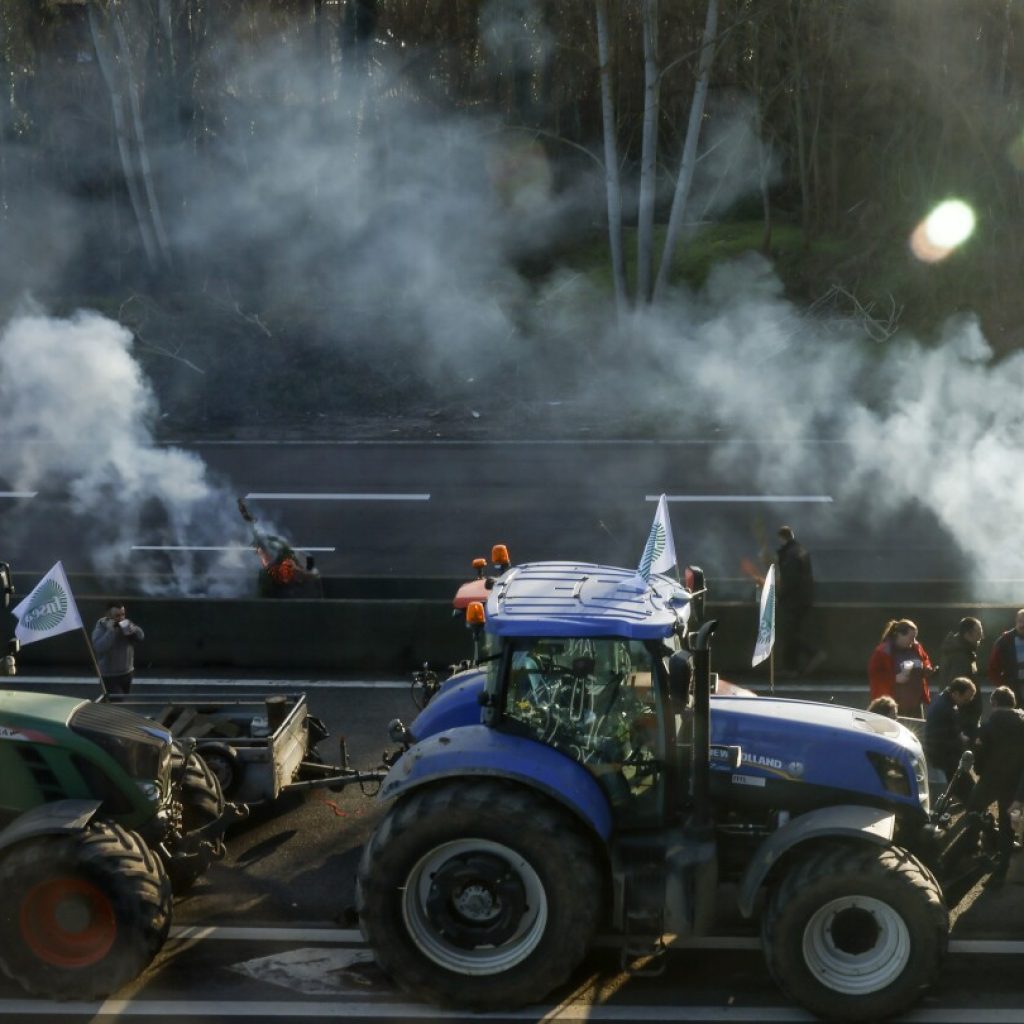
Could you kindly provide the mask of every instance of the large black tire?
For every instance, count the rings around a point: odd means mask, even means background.
[[[358,874],[356,901],[361,927],[381,966],[406,992],[439,1005],[476,1010],[509,1009],[542,999],[569,976],[584,956],[603,909],[605,889],[592,845],[572,817],[523,787],[489,780],[449,783],[414,792],[391,809],[365,847]]]
[[[112,823],[93,821],[82,832],[26,839],[0,858],[0,968],[30,993],[65,999],[95,1000],[106,997],[139,975],[162,947],[171,924],[172,902],[171,886],[160,861],[138,835]]]
[[[778,985],[792,998],[824,1019],[840,1021],[880,1021],[908,1009],[937,977],[948,943],[948,913],[937,881],[923,864],[903,849],[857,843],[822,848],[792,865],[772,894],[762,922],[762,942],[767,964]]]
[[[193,831],[221,818],[225,809],[225,800],[217,777],[199,754],[194,752],[188,756],[181,787],[180,798],[182,805],[182,832],[186,836]],[[175,895],[180,895],[187,891],[205,871],[209,863],[209,857],[174,858],[173,852],[167,867]]]

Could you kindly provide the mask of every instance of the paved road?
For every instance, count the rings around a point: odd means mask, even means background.
[[[109,543],[139,568],[156,556],[149,548],[191,548],[159,556],[171,560],[211,559],[215,552],[195,550],[246,544],[249,535],[234,511],[233,496],[250,494],[249,507],[264,523],[273,523],[298,546],[313,552],[326,576],[459,576],[474,555],[486,555],[495,541],[509,544],[514,559],[574,558],[618,564],[636,563],[646,538],[658,493],[668,493],[679,560],[700,562],[719,586],[742,578],[740,560],[756,557],[761,542],[775,543],[774,530],[783,521],[792,522],[813,553],[821,581],[959,581],[968,567],[925,508],[905,508],[898,517],[883,515],[868,498],[842,497],[848,456],[842,443],[787,441],[786,447],[802,446],[802,476],[781,489],[754,484],[763,470],[765,447],[731,439],[669,442],[533,442],[202,443],[190,445],[220,489],[218,512],[184,537],[169,531],[166,514],[147,506],[121,509],[114,526],[104,503],[99,529],[71,509],[69,494],[59,490],[19,495],[0,479],[0,526],[4,540],[3,556],[22,572],[46,569],[60,557],[72,573],[90,571],[90,553],[97,543]]]
[[[229,837],[229,859],[213,866],[191,895],[177,904],[174,939],[140,981],[99,1008],[25,999],[12,984],[0,982],[0,1019],[12,1021],[133,1019],[139,1017],[168,1021],[286,1020],[300,1022],[328,1019],[406,1021],[471,1019],[423,1006],[396,992],[373,964],[346,911],[352,904],[353,878],[361,847],[381,811],[375,803],[351,788],[339,794],[320,793],[283,805],[275,815],[257,814]],[[719,935],[701,948],[678,948],[668,955],[665,973],[658,977],[629,977],[609,950],[595,949],[572,981],[548,1006],[493,1017],[497,1020],[791,1022],[811,1019],[790,1005],[773,986],[761,959],[754,927],[738,918],[724,892]],[[979,888],[969,895],[955,923],[953,951],[940,984],[910,1019],[926,1024],[1019,1024],[1024,1012],[1018,981],[1024,961],[1024,885],[1012,883],[998,893]],[[315,680],[185,680],[178,685],[199,694],[212,689],[307,690],[313,710],[325,719],[334,736],[345,734],[353,764],[370,767],[388,744],[383,725],[396,714],[411,718],[414,711],[404,683]],[[88,694],[92,682],[67,678],[57,683],[22,677],[19,683],[66,693]]]

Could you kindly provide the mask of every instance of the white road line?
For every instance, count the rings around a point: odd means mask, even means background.
[[[206,925],[171,926],[169,937],[177,940],[281,942],[293,942],[331,944],[365,944],[361,932],[357,929],[348,929],[307,927],[301,928],[277,927],[249,927]]]
[[[227,941],[284,942],[292,941],[328,944],[364,944],[359,929],[349,929],[306,927],[301,928],[252,926],[182,925],[171,927],[170,938],[177,939]],[[761,942],[756,936],[706,936],[676,938],[670,944],[673,949],[751,951],[761,950]],[[952,939],[949,944],[950,953],[965,955],[1024,955],[1024,940],[980,939]],[[597,944],[604,946],[613,940],[610,936],[604,939],[598,938]]]
[[[253,492],[246,495],[244,500],[271,500],[300,501],[304,500],[317,501],[430,501],[430,493],[301,493]]]
[[[834,499],[829,495],[712,495],[666,495],[667,502],[690,503],[833,503]],[[661,495],[645,495],[645,502],[656,502],[660,500]]]
[[[289,1001],[166,1000],[138,1001],[110,999],[103,1003],[46,1001],[22,999],[0,1000],[0,1016],[75,1016],[92,1015],[94,1020],[109,1017],[182,1018],[192,1017],[243,1018],[348,1018],[442,1020],[518,1020],[538,1022],[558,1021],[663,1022],[670,1024],[709,1021],[742,1024],[802,1024],[819,1019],[796,1007],[774,1006],[672,1005],[668,1006],[625,1004],[595,1005],[583,1002],[551,1006],[538,1005],[517,1010],[475,1014],[467,1011],[444,1010],[424,1004],[358,1001],[365,993],[353,993],[353,1000],[311,1001]],[[923,1008],[896,1019],[909,1024],[1021,1024],[1020,1008]]]
[[[20,499],[21,498],[33,498],[37,496],[38,492],[34,491],[0,491],[0,498]]]
[[[209,447],[337,447],[341,448],[412,447],[434,448],[445,447],[483,448],[504,447],[711,447],[726,445],[748,445],[760,448],[766,445],[792,446],[796,445],[853,447],[858,443],[849,439],[829,438],[792,438],[666,439],[644,438],[625,439],[612,437],[527,439],[513,438],[478,440],[441,437],[423,440],[379,439],[230,440],[213,438],[194,440],[163,440],[156,443],[155,447],[182,447],[186,448]],[[907,441],[907,445],[925,447],[929,442]],[[18,444],[46,445],[55,443],[25,441]]]
[[[186,689],[195,687],[207,689],[250,689],[262,687],[294,689],[408,689],[412,682],[363,680],[241,679],[166,677],[135,678],[132,689],[165,687]],[[19,675],[12,677],[4,677],[2,684],[4,688],[16,687],[19,683],[79,686],[98,686],[97,677],[28,675]]]
[[[167,1017],[342,1018],[449,1020],[600,1021],[638,1022],[643,1021],[692,1022],[702,1021],[786,1023],[802,1024],[816,1019],[804,1011],[782,1007],[618,1006],[596,1006],[583,1003],[548,1007],[541,1005],[521,1010],[478,1014],[440,1009],[426,1004],[355,1001],[366,997],[364,993],[354,993],[352,1001],[334,999],[330,1002],[266,1001],[209,1001],[169,1000],[135,1001],[110,999],[103,1003],[0,1000],[0,1014],[74,1016],[90,1014],[99,1020],[107,1016],[162,1018]],[[1019,1011],[996,1019],[982,1016],[983,1011],[972,1011],[974,1016],[961,1016],[956,1020],[978,1024],[1020,1024]],[[933,1018],[913,1017],[924,1021]]]
[[[221,546],[203,545],[132,545],[130,550],[135,551],[222,551],[239,552],[252,550],[252,545],[225,545]],[[337,547],[312,547],[299,544],[294,546],[298,550],[305,553],[310,552],[335,552]]]

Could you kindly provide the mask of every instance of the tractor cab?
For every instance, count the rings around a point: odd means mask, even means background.
[[[529,738],[559,751],[585,767],[605,792],[618,826],[658,825],[685,801],[683,773],[677,771],[677,736],[688,715],[690,692],[689,654],[683,649],[690,618],[690,592],[668,577],[643,578],[624,569],[577,563],[523,564],[503,574],[492,587],[486,613],[487,634],[498,655],[486,663],[483,723],[505,733]],[[670,661],[682,668],[682,683],[670,684]]]

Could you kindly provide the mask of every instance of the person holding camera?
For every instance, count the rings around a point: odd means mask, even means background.
[[[871,700],[881,696],[890,696],[897,702],[900,717],[924,718],[924,709],[931,701],[929,678],[937,670],[932,664],[928,654],[917,638],[918,632],[916,624],[907,619],[889,620],[883,631],[881,641],[872,653],[868,663],[868,672]]]
[[[146,638],[142,628],[128,619],[123,602],[111,601],[108,606],[106,615],[98,621],[92,632],[91,640],[107,695],[113,702],[122,699],[129,694],[134,676],[134,653],[136,644]]]

